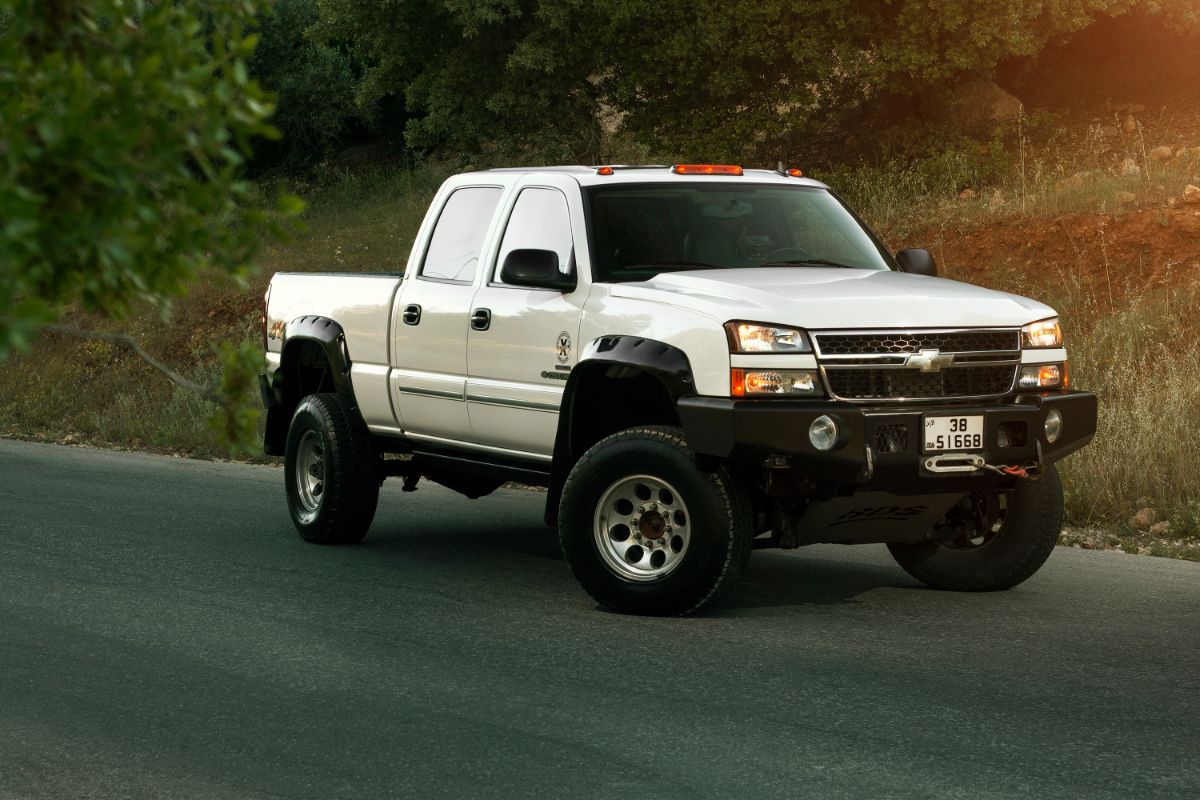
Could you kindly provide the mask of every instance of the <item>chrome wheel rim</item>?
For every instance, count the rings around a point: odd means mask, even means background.
[[[294,477],[300,509],[300,515],[304,521],[312,520],[320,509],[324,494],[324,444],[319,434],[313,430],[307,430],[298,442],[294,471]]]
[[[679,492],[665,480],[649,475],[636,475],[622,478],[610,485],[601,495],[594,514],[594,539],[596,547],[606,566],[621,579],[634,582],[647,582],[663,579],[682,563],[690,543],[692,520]]]

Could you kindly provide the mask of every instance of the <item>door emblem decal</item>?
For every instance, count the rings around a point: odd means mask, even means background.
[[[568,332],[564,331],[558,335],[555,346],[557,361],[562,364],[566,364],[570,360],[571,346],[571,339]]]

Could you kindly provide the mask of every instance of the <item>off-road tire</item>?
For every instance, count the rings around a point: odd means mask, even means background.
[[[1021,583],[1033,575],[1049,557],[1061,532],[1064,506],[1061,483],[1056,468],[1051,464],[1037,482],[1020,481],[1009,496],[1004,525],[990,542],[970,549],[956,549],[937,542],[910,544],[888,544],[889,551],[902,568],[919,581],[938,589],[979,592],[1005,590]]]
[[[337,394],[313,394],[302,399],[293,416],[286,441],[284,473],[289,511],[299,535],[308,542],[320,544],[352,544],[360,541],[367,533],[376,511],[380,487],[379,454],[361,417]],[[315,510],[306,507],[302,498],[303,490],[297,472],[297,458],[305,437],[321,449],[322,479]]]
[[[647,426],[628,429],[609,436],[591,447],[572,468],[563,489],[558,518],[559,539],[564,557],[581,586],[605,609],[623,613],[667,616],[688,614],[713,601],[738,581],[752,550],[753,526],[749,501],[734,477],[724,470],[709,474],[699,471],[681,430],[669,426]],[[595,533],[597,506],[608,487],[625,478],[638,475],[655,475],[675,487],[690,512],[689,542],[674,570],[662,578],[642,583],[620,577],[601,555]]]

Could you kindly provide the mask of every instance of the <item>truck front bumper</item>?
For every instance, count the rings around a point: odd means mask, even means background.
[[[816,481],[840,483],[854,482],[899,493],[955,490],[996,474],[984,469],[963,473],[932,472],[926,466],[927,454],[923,452],[923,426],[925,416],[984,416],[984,449],[969,451],[993,465],[1023,466],[1052,464],[1086,445],[1096,433],[1097,397],[1089,392],[1065,391],[1019,395],[1004,401],[984,404],[864,405],[833,401],[750,400],[693,396],[679,399],[678,408],[690,447],[701,458],[794,467],[806,472]],[[840,434],[836,447],[821,452],[809,440],[810,424],[824,414],[836,421]],[[1045,434],[1045,420],[1053,408],[1063,416],[1062,431],[1052,444]]]

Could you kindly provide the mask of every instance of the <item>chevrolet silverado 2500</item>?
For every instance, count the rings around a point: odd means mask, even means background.
[[[418,232],[404,275],[279,273],[268,287],[263,325],[268,369],[263,378],[267,453],[283,455],[289,514],[304,539],[326,545],[358,542],[371,525],[383,479],[397,476],[411,492],[424,478],[476,499],[511,481],[547,488],[545,520],[556,528],[566,561],[583,587],[604,607],[630,613],[681,614],[703,606],[736,581],[753,549],[820,543],[885,543],[901,567],[931,587],[971,591],[1007,589],[1030,577],[1049,556],[1062,526],[1063,496],[1055,464],[1095,435],[1096,396],[1070,388],[1062,331],[1054,309],[1029,299],[937,277],[932,255],[918,248],[893,254],[827,186],[797,174],[719,165],[669,167],[567,167],[493,170],[453,176],[440,188]]]

